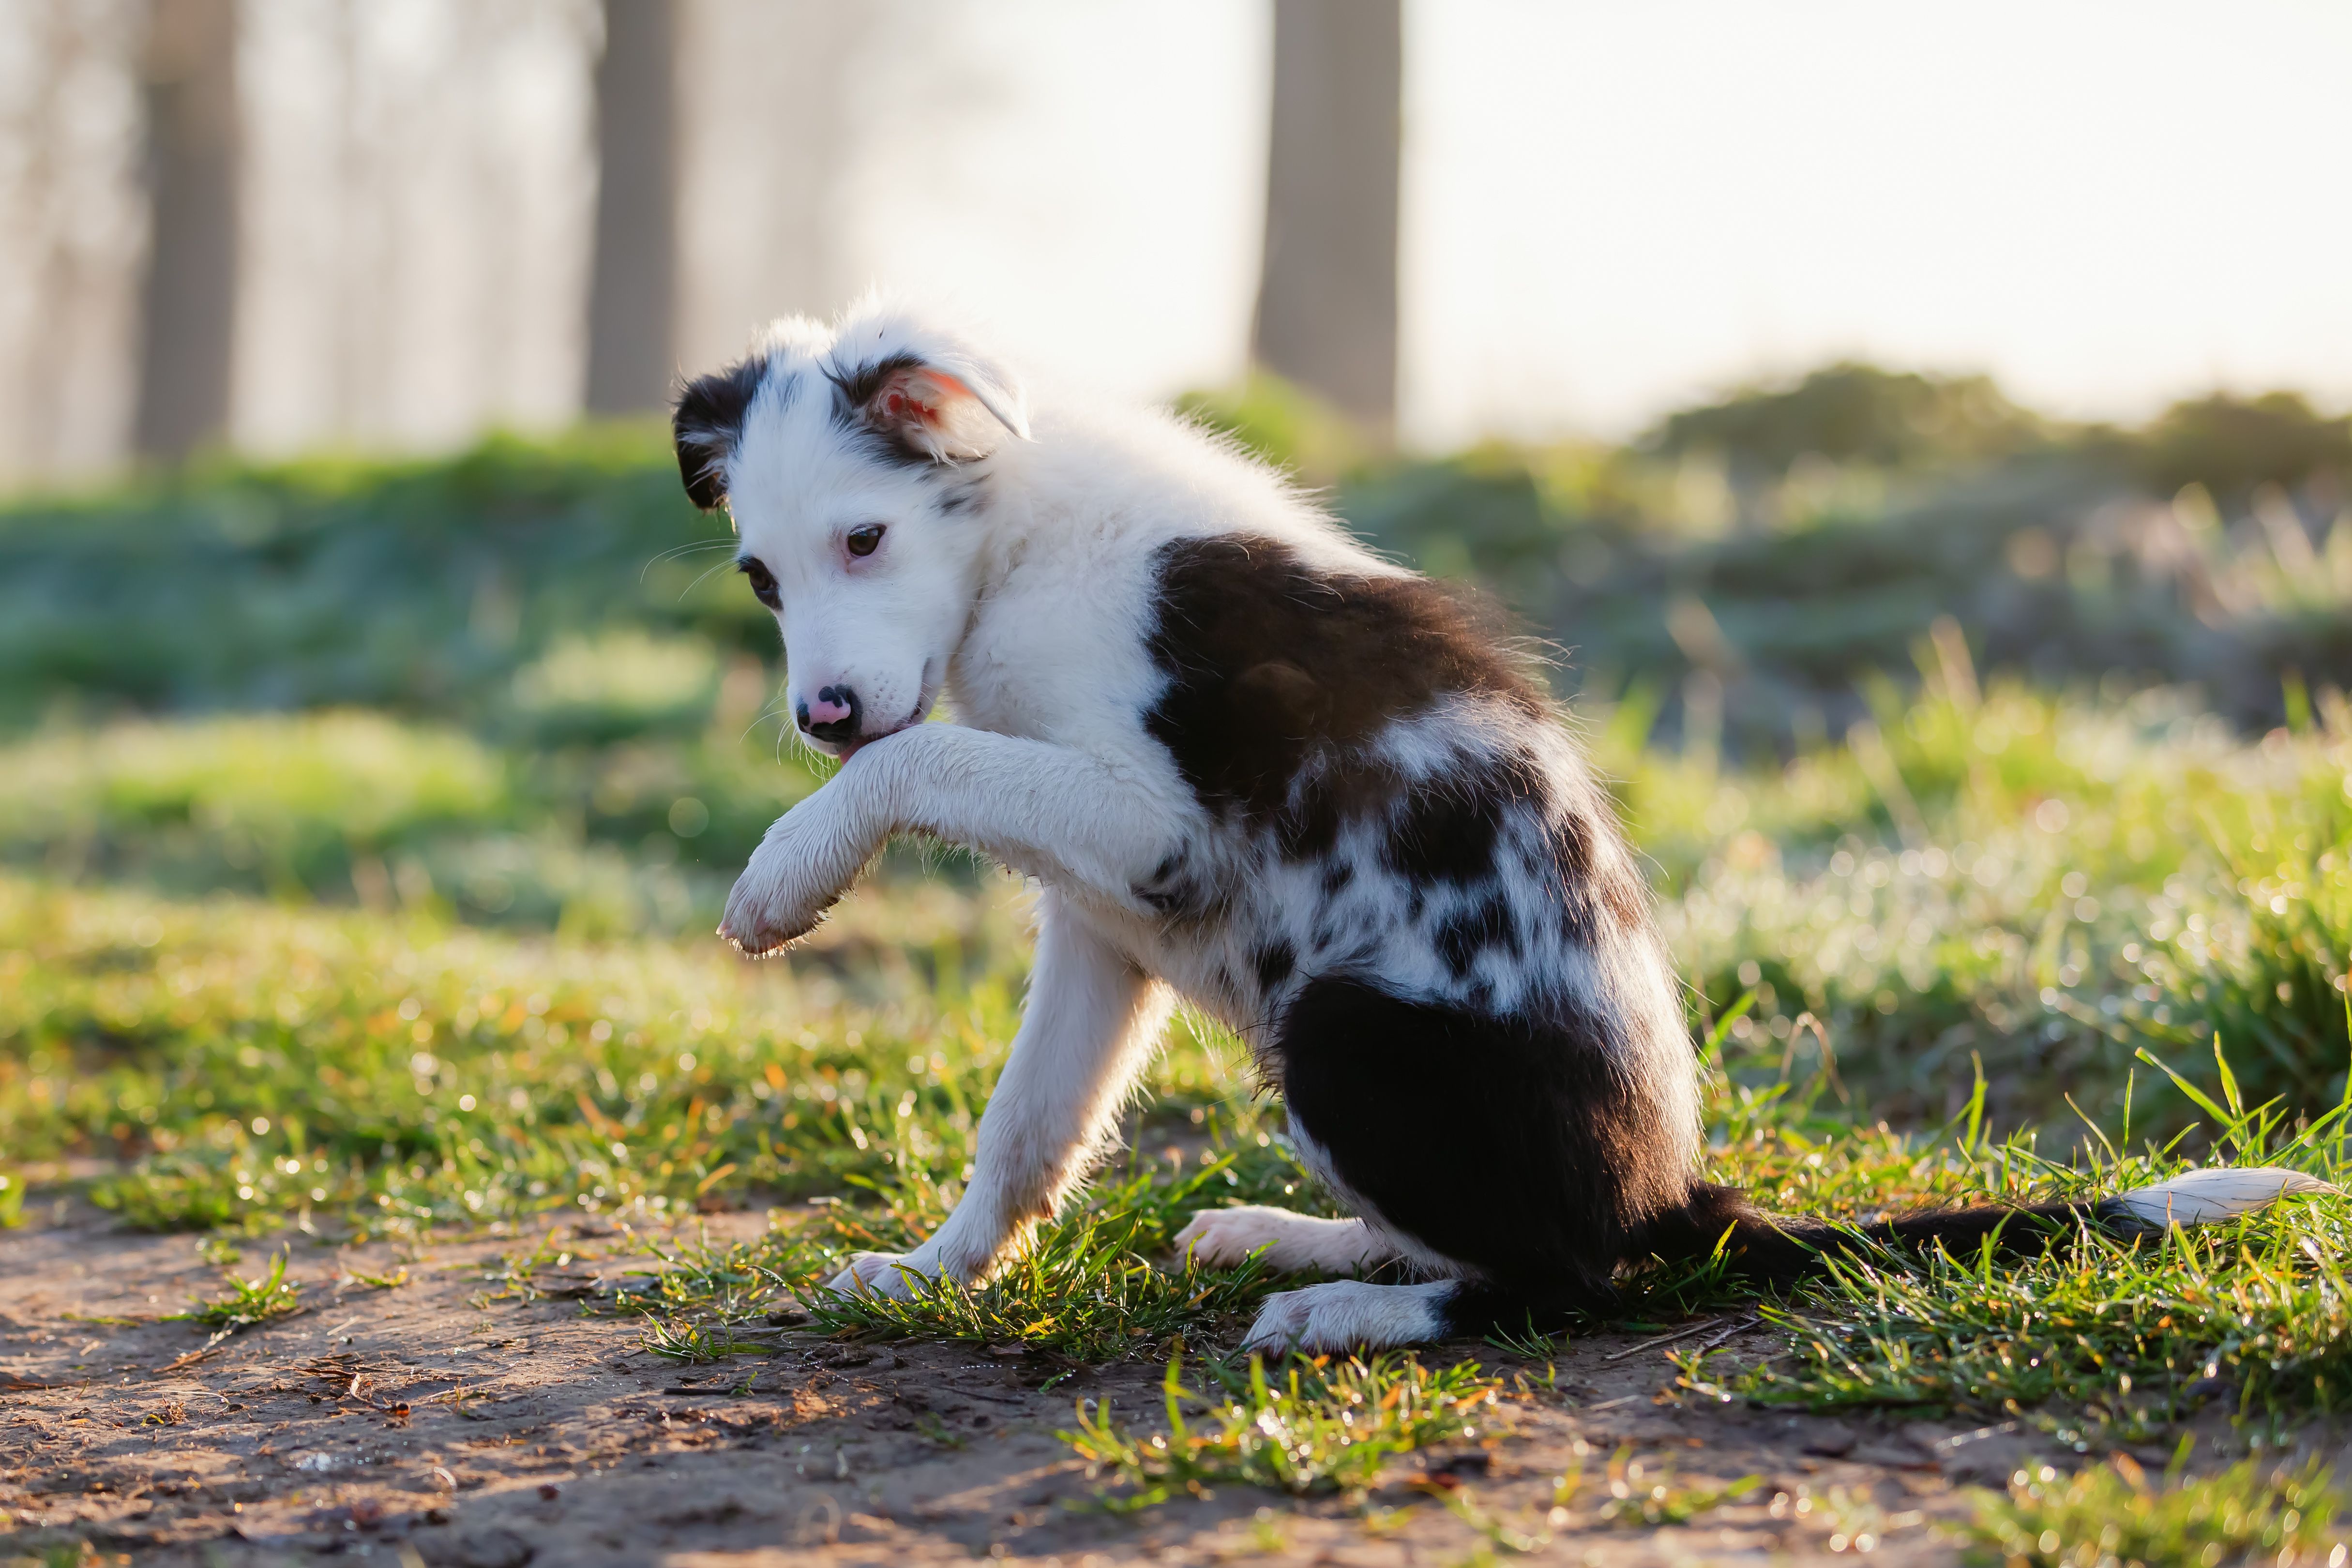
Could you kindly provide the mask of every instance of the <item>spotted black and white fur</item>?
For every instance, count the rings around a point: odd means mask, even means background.
[[[1283,1098],[1298,1154],[1355,1217],[1334,1221],[1249,1205],[1197,1214],[1177,1240],[1202,1258],[1351,1276],[1379,1268],[1402,1284],[1342,1279],[1271,1296],[1248,1337],[1254,1347],[1389,1345],[1549,1320],[1605,1300],[1621,1265],[1727,1247],[1752,1272],[1790,1278],[1843,1234],[1817,1222],[1767,1218],[1734,1190],[1703,1182],[1696,1065],[1673,970],[1606,798],[1537,676],[1449,592],[1364,550],[1307,496],[1226,444],[1163,414],[1076,405],[1031,414],[1018,380],[951,333],[889,307],[864,305],[830,327],[798,319],[771,327],[741,363],[685,386],[676,406],[677,453],[692,499],[733,514],[742,570],[783,631],[793,712],[808,744],[844,760],[838,774],[774,824],[730,895],[720,932],[750,953],[773,953],[813,928],[894,832],[923,834],[980,850],[1042,884],[1040,932],[1027,1011],[980,1129],[974,1175],[952,1215],[908,1255],[859,1255],[834,1288],[904,1293],[911,1275],[977,1281],[1016,1254],[1108,1148],[1119,1110],[1179,997],[1234,1028]],[[1879,1237],[1969,1245],[1997,1229],[2211,1217],[2311,1184],[2285,1172],[2227,1172],[2097,1205],[1916,1215],[1871,1227]],[[924,723],[943,695],[956,721]]]

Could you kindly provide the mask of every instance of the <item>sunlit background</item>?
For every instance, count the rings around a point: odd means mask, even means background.
[[[2019,1563],[2345,1563],[2352,1100],[2352,0],[0,0],[0,1564],[379,1552],[438,1563],[929,1560],[986,1550],[1024,1563],[1410,1560],[1833,1553],[1943,1562],[1969,1547]],[[829,312],[875,285],[958,313],[1048,395],[1159,402],[1292,475],[1369,547],[1475,599],[1549,681],[1633,847],[1685,1005],[1706,1171],[1771,1211],[1849,1220],[1950,1204],[2151,1193],[2188,1164],[2284,1165],[2334,1184],[2191,1237],[2012,1226],[2015,1258],[1869,1252],[1774,1303],[1713,1258],[1626,1263],[1613,1307],[1582,1283],[1489,1336],[1378,1359],[1244,1365],[1231,1353],[1276,1279],[1187,1255],[1178,1226],[1226,1202],[1339,1212],[1289,1138],[1276,1043],[1178,1007],[1088,1181],[995,1278],[899,1301],[824,1295],[849,1249],[910,1249],[961,1200],[1031,989],[1034,889],[951,845],[897,839],[803,943],[752,964],[712,934],[731,883],[778,817],[844,780],[794,743],[777,626],[734,566],[732,522],[683,495],[666,404],[779,312]],[[1463,1146],[1457,1061],[1395,1089]]]
[[[682,497],[661,414],[674,379],[725,362],[761,321],[885,286],[961,312],[1041,384],[1173,404],[1294,472],[1374,548],[1499,601],[1547,655],[1644,855],[1694,1011],[1746,1083],[1796,1083],[1837,1114],[1933,1123],[1964,1103],[1979,1061],[2000,1117],[2117,1113],[2141,1048],[2208,1064],[2223,1040],[2250,1094],[2325,1108],[2342,1097],[2352,884],[2352,229],[2343,119],[2352,10],[2337,4],[1575,5],[1503,0],[0,0],[0,1149],[104,1157],[156,1224],[306,1200],[236,1172],[290,1106],[372,1201],[537,1203],[567,1163],[542,1142],[678,1099],[727,1123],[702,1143],[684,1111],[676,1161],[583,1177],[584,1203],[880,1174],[887,1153],[784,1099],[933,1092],[950,1037],[982,1093],[1028,963],[1007,881],[951,854],[903,852],[793,962],[739,975],[707,937],[722,895],[768,823],[824,780],[778,721],[776,628],[727,565],[729,528]],[[404,1181],[362,1100],[421,1148],[462,1132],[489,1174]],[[2186,1115],[2139,1081],[2144,1126]],[[305,1076],[331,1056],[364,1095]]]

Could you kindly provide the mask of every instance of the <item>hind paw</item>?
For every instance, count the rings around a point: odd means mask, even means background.
[[[1272,1354],[1293,1349],[1309,1354],[1391,1347],[1423,1342],[1444,1337],[1449,1328],[1443,1307],[1460,1287],[1454,1280],[1401,1287],[1338,1280],[1268,1296],[1243,1344],[1245,1350]]]

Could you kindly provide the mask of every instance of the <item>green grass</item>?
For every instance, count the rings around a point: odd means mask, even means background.
[[[589,428],[542,442],[495,437],[455,458],[417,460],[310,459],[274,464],[216,463],[79,497],[28,499],[0,508],[0,724],[20,724],[60,705],[73,711],[373,707],[488,730],[533,721],[513,702],[513,679],[570,640],[626,626],[659,637],[693,637],[710,656],[772,657],[773,626],[740,585],[704,573],[730,544],[724,521],[698,516],[680,490],[664,430],[645,426]]]
[[[1835,1260],[1830,1278],[1790,1303],[1763,1306],[1765,1321],[1789,1332],[1782,1356],[1729,1380],[1720,1390],[1755,1402],[1819,1408],[1916,1405],[1996,1414],[2058,1403],[2087,1425],[2131,1437],[2162,1430],[2211,1400],[2236,1413],[2342,1411],[2352,1390],[2352,1324],[2347,1321],[2339,1265],[2347,1218],[2342,1199],[2287,1201],[2277,1214],[2134,1245],[2087,1233],[2050,1258],[2027,1261],[1900,1257]]]
[[[1259,1267],[1213,1270],[1168,1256],[1172,1217],[1221,1199],[1234,1160],[1230,1152],[1215,1163],[1164,1184],[1139,1173],[1099,1187],[1076,1213],[1045,1228],[1025,1258],[976,1289],[940,1280],[918,1285],[908,1299],[875,1295],[844,1298],[817,1290],[823,1280],[812,1276],[803,1284],[803,1302],[817,1329],[845,1337],[945,1339],[1046,1351],[1073,1362],[1097,1363],[1151,1352],[1187,1332],[1235,1339],[1269,1285]]]
[[[0,863],[56,877],[139,882],[185,895],[222,889],[297,900],[436,912],[478,924],[562,930],[581,936],[709,928],[730,879],[769,824],[817,782],[803,765],[773,755],[773,732],[745,736],[739,714],[764,701],[765,679],[755,675],[731,706],[704,694],[683,730],[663,736],[487,739],[436,721],[403,721],[378,710],[332,710],[299,715],[250,714],[175,721],[138,721],[37,733],[0,750]]]
[[[1752,991],[1758,1001],[1726,1044],[1733,1076],[1749,1083],[1831,1070],[1831,1093],[1899,1121],[1936,1121],[1958,1111],[1980,1059],[2001,1121],[2047,1121],[2065,1092],[2107,1123],[2119,1123],[2127,1074],[2141,1046],[2201,1055],[2224,1039],[2251,1096],[2316,1114],[2340,1099],[2351,1054],[2343,1013],[2352,931],[2352,726],[2339,702],[2309,728],[2247,744],[2161,692],[2118,704],[2068,702],[2004,687],[1978,696],[1964,665],[1846,745],[1810,752],[1776,774],[1727,773],[1703,756],[1662,757],[1611,748],[1637,836],[1662,861],[1672,894],[1663,908],[1668,938],[1715,1008]],[[2182,1126],[2195,1107],[2161,1082],[2140,1085],[2139,1121]]]
[[[2045,1466],[2013,1476],[2005,1497],[1990,1496],[1979,1508],[1972,1534],[2015,1563],[2040,1568],[2070,1568],[2110,1563],[2156,1568],[2206,1568],[2258,1563],[2285,1568],[2342,1568],[2344,1537],[2334,1526],[2347,1501],[2330,1471],[2313,1461],[2299,1468],[2250,1458],[2212,1476],[2187,1477],[2177,1464],[2160,1477],[2150,1477],[2129,1457],[2121,1457],[2066,1477]]]
[[[1673,688],[1696,668],[1730,687],[1728,704],[1669,700],[1670,721],[1691,733],[1727,719],[1735,743],[1779,748],[1831,716],[1840,730],[1872,673],[1898,668],[1939,614],[1966,624],[1989,668],[2073,683],[2107,675],[2206,684],[2210,702],[2250,723],[2282,716],[2281,677],[2297,669],[2315,683],[2352,679],[2343,612],[2352,602],[2352,527],[2336,515],[2352,459],[2343,418],[2322,418],[2291,396],[2183,405],[2142,432],[2066,430],[2002,405],[1992,389],[1843,366],[1671,419],[1643,444],[1486,445],[1437,460],[1372,459],[1339,420],[1270,377],[1186,405],[1331,490],[1338,510],[1376,544],[1439,574],[1480,580],[1577,656],[1567,683],[1601,695],[1634,672]],[[57,715],[366,706],[496,734],[580,739],[656,731],[684,721],[692,670],[775,658],[768,618],[724,572],[728,530],[687,504],[661,426],[649,420],[530,441],[500,437],[438,459],[212,463],[85,494],[0,502],[0,731]],[[697,644],[652,689],[628,680],[575,702],[576,650],[637,637]]]
[[[211,1299],[197,1299],[187,1311],[164,1315],[163,1321],[189,1321],[199,1328],[227,1331],[241,1331],[299,1311],[299,1283],[288,1279],[289,1253],[283,1250],[274,1253],[268,1271],[251,1279],[228,1278],[225,1295]]]
[[[1782,1352],[1732,1374],[1685,1361],[1683,1385],[1702,1396],[1813,1408],[1910,1406],[1992,1414],[2044,1406],[2064,1409],[2075,1430],[2127,1438],[2160,1430],[2213,1401],[2242,1414],[2334,1412],[2352,1401],[2352,1321],[2345,1310],[2343,1268],[2352,1198],[2324,1195],[2285,1200],[2232,1223],[2126,1240],[2087,1229],[2033,1258],[1920,1254],[1862,1247],[1829,1259],[1823,1275],[1791,1300],[1758,1302],[1757,1310],[1789,1336]],[[2082,1197],[2132,1190],[2200,1163],[2180,1153],[2185,1136],[2131,1148],[2127,1128],[2086,1129],[2098,1142],[2053,1161],[2027,1131],[1996,1139],[1973,1111],[1944,1139],[1903,1138],[1887,1132],[1821,1136],[1829,1128],[1790,1126],[1790,1099],[1730,1093],[1717,1169],[1773,1209],[1853,1217],[1933,1204]],[[2182,1076],[2210,1116],[2206,1147],[2232,1164],[2286,1164],[2342,1184],[2352,1180],[2352,1102],[2301,1124],[2288,1124],[2275,1108],[2247,1105],[2224,1060],[2215,1064],[2221,1102]]]
[[[410,918],[281,909],[221,900],[194,905],[0,879],[0,1117],[13,1157],[33,1161],[82,1151],[122,1157],[126,1170],[97,1191],[131,1222],[160,1229],[269,1221],[315,1208],[380,1226],[512,1219],[546,1211],[688,1207],[718,1188],[790,1196],[889,1174],[901,1160],[944,1161],[953,1180],[1014,1018],[1018,915],[1001,902],[880,899],[845,919],[838,952],[891,946],[898,959],[862,973],[888,1000],[870,1006],[821,964],[751,967],[704,944],[526,942]],[[1170,1058],[1163,1081],[1178,1094],[1228,1081],[1232,1068],[1196,1047]]]
[[[1935,1121],[1956,1111],[1980,1058],[2001,1121],[2043,1118],[2063,1091],[2112,1123],[2137,1047],[2199,1052],[2227,1039],[2251,1094],[2315,1113],[2340,1097],[2348,1051],[2342,1013],[2352,928],[2352,721],[2329,699],[2305,726],[2249,745],[2170,692],[2111,702],[2055,699],[2005,685],[1982,693],[1947,644],[1923,697],[1906,707],[1888,693],[1875,726],[1772,769],[1730,768],[1707,751],[1646,748],[1654,711],[1635,698],[1588,716],[1596,748],[1665,890],[1665,931],[1712,1011],[1756,996],[1725,1047],[1735,1079],[1756,1084],[1835,1068],[1829,1090],[1899,1121]],[[767,823],[816,781],[721,725],[715,706],[699,730],[667,738],[537,749],[367,711],[127,724],[43,734],[0,749],[0,860],[40,879],[142,883],[184,899],[217,889],[571,936],[699,935],[712,923],[724,886]],[[968,862],[950,856],[923,872],[909,851],[891,874],[933,891],[977,882]],[[2161,1083],[2143,1086],[2140,1121],[2182,1125],[2194,1108]],[[860,951],[865,966],[915,957],[913,943],[886,939]]]
[[[1632,1458],[1630,1447],[1621,1448],[1609,1461],[1603,1483],[1607,1499],[1597,1507],[1599,1516],[1620,1527],[1641,1528],[1684,1524],[1726,1503],[1738,1501],[1762,1487],[1762,1477],[1751,1474],[1723,1484],[1676,1485],[1669,1472],[1644,1476],[1643,1464]],[[1560,1489],[1573,1497],[1577,1483],[1565,1480]]]
[[[0,883],[7,984],[0,987],[0,1103],[14,1148],[34,1162],[97,1151],[121,1162],[93,1190],[134,1224],[266,1229],[307,1212],[327,1235],[499,1226],[526,1235],[588,1213],[620,1216],[653,1247],[595,1307],[688,1331],[758,1338],[774,1313],[845,1338],[944,1338],[1024,1348],[1067,1364],[1160,1355],[1174,1339],[1231,1343],[1265,1285],[1250,1272],[1188,1268],[1166,1242],[1193,1206],[1227,1200],[1317,1204],[1228,1045],[1185,1029],[1154,1067],[1132,1153],[1041,1237],[1030,1259],[976,1290],[938,1286],[907,1301],[821,1300],[814,1290],[854,1249],[902,1250],[934,1226],[956,1196],[974,1121],[1013,1024],[1017,948],[915,973],[880,1000],[792,965],[745,965],[706,948],[539,942],[369,916]],[[1791,1333],[1784,1357],[1738,1375],[1697,1366],[1690,1381],[1708,1393],[1817,1405],[2061,1406],[2098,1430],[2151,1431],[2214,1399],[2249,1412],[2338,1409],[2345,1398],[2344,1199],[2294,1200],[2236,1226],[2130,1244],[2089,1236],[2044,1259],[1986,1268],[1978,1259],[1857,1258],[1795,1301],[1763,1304]],[[1928,1138],[1857,1123],[1820,1080],[1720,1086],[1711,1113],[1717,1173],[1786,1210],[1854,1216],[1925,1203],[2116,1191],[2180,1167],[2179,1151],[2042,1156],[2028,1134],[1996,1140],[1982,1122]],[[2335,1179],[2352,1173],[2340,1114],[2302,1128],[2215,1100],[2221,1152],[2240,1160],[2282,1160]],[[1746,1300],[1700,1264],[1630,1281],[1625,1320],[1655,1324]],[[784,1203],[768,1236],[723,1246],[664,1236],[698,1204]],[[901,897],[873,895],[874,939],[937,944]],[[505,1281],[523,1293],[556,1254],[523,1252]]]
[[[1243,1368],[1214,1362],[1204,1363],[1207,1385],[1188,1386],[1180,1354],[1171,1356],[1163,1386],[1164,1433],[1139,1434],[1119,1424],[1108,1402],[1077,1404],[1075,1430],[1063,1434],[1080,1458],[1129,1489],[1108,1494],[1108,1505],[1122,1511],[1152,1506],[1184,1492],[1204,1497],[1215,1486],[1237,1482],[1300,1495],[1337,1490],[1362,1497],[1391,1459],[1433,1443],[1473,1438],[1495,1418],[1496,1385],[1468,1362],[1433,1369],[1412,1355],[1308,1362],[1293,1356],[1272,1375],[1255,1355]]]
[[[779,1313],[833,1335],[1013,1344],[1063,1364],[1160,1356],[1174,1341],[1230,1344],[1265,1284],[1249,1273],[1185,1268],[1166,1246],[1186,1212],[1212,1201],[1318,1202],[1232,1041],[1186,1023],[1151,1068],[1128,1157],[1042,1236],[1028,1260],[976,1289],[937,1285],[907,1300],[836,1301],[815,1291],[853,1249],[905,1250],[953,1205],[1016,1014],[1027,952],[1008,883],[893,877],[849,900],[816,947],[782,964],[742,965],[707,939],[486,930],[445,900],[322,908],[296,885],[273,902],[0,875],[0,1131],[21,1185],[95,1156],[94,1197],[140,1226],[266,1231],[306,1215],[323,1234],[401,1235],[487,1226],[538,1236],[568,1216],[617,1215],[659,1248],[591,1305],[648,1322],[649,1342],[700,1351],[760,1339]],[[2352,730],[2325,703],[2308,728],[2246,745],[2167,701],[2076,702],[1995,689],[1945,663],[1919,703],[1886,711],[1877,731],[1766,773],[1639,747],[1639,714],[1599,715],[1596,740],[1662,872],[1668,933],[1700,977],[1699,1013],[1722,1070],[1709,1110],[1717,1173],[1780,1210],[1855,1217],[1923,1204],[2111,1192],[2210,1158],[2282,1159],[2335,1180],[2346,1176],[2344,1009]],[[1760,1368],[1689,1367],[1693,1389],[1779,1404],[2058,1409],[2083,1432],[2157,1431],[2202,1403],[2296,1414],[2345,1403],[2341,1199],[2288,1203],[2233,1227],[2128,1244],[2094,1236],[2027,1264],[1858,1256],[1798,1300],[1760,1304],[1790,1333],[1787,1353]],[[18,816],[76,810],[131,858],[189,830],[365,844],[533,820],[516,762],[455,729],[333,715],[46,738],[0,755],[0,796]],[[1624,1321],[1668,1324],[1748,1301],[1704,1260],[1629,1280]],[[706,1247],[673,1232],[699,1207],[777,1205],[783,1219],[758,1241]],[[521,1293],[550,1266],[525,1251],[504,1283]],[[2202,1066],[2221,1039],[2234,1077]]]
[[[749,1328],[778,1321],[849,1340],[950,1340],[1041,1355],[1058,1365],[1096,1364],[1159,1353],[1186,1334],[1236,1339],[1268,1284],[1258,1265],[1213,1270],[1170,1256],[1169,1240],[1193,1206],[1237,1195],[1263,1202],[1297,1184],[1300,1173],[1286,1155],[1249,1142],[1180,1175],[1132,1163],[1098,1181],[1065,1215],[1041,1227],[1026,1257],[981,1287],[927,1281],[908,1297],[837,1297],[823,1288],[856,1250],[908,1250],[945,1215],[937,1188],[924,1179],[868,1193],[869,1206],[821,1202],[814,1214],[784,1216],[754,1241],[715,1242],[703,1236],[641,1241],[646,1262],[625,1271],[601,1310],[644,1315],[672,1339],[688,1323]],[[533,1291],[537,1269],[550,1261],[545,1248],[510,1262],[499,1279],[520,1295]]]
[[[811,1288],[852,1249],[903,1250],[951,1206],[1016,1012],[1026,952],[1003,886],[887,880],[848,901],[820,948],[782,965],[744,966],[705,940],[541,938],[465,927],[431,904],[382,911],[151,894],[0,876],[0,1125],[15,1160],[110,1159],[92,1193],[133,1225],[267,1229],[295,1216],[372,1235],[492,1224],[522,1229],[583,1214],[660,1221],[700,1207],[844,1197],[731,1258],[673,1258],[613,1304],[665,1321],[739,1324],[807,1300],[830,1333],[1019,1343],[1076,1362],[1156,1353],[1177,1335],[1229,1336],[1262,1287],[1249,1279],[1177,1270],[1164,1246],[1189,1206],[1223,1198],[1315,1202],[1231,1043],[1187,1025],[1152,1069],[1132,1161],[1044,1235],[1030,1263],[976,1290],[936,1287],[911,1301],[814,1302]],[[1745,794],[1753,819],[1669,888],[1668,927],[1707,979],[1717,1047],[1727,1072],[1711,1111],[1719,1172],[1782,1210],[1853,1215],[1927,1203],[2114,1190],[2221,1151],[2262,1159],[2305,1125],[2294,1163],[2343,1174],[2341,1005],[2345,732],[2339,721],[2243,748],[2191,723],[2004,692],[1932,695],[1900,723],[1901,744],[1816,752],[1778,775],[1727,774],[1689,755],[1638,753],[1622,776],[1638,831],[1702,833],[1726,788]],[[2097,1238],[2042,1263],[1988,1270],[1972,1259],[1857,1259],[1785,1313],[1790,1355],[1735,1384],[1742,1395],[1812,1404],[2080,1404],[2101,1426],[2160,1425],[2200,1398],[2331,1409],[2343,1400],[2338,1293],[2312,1254],[2336,1255],[2340,1205],[2289,1204],[2235,1230],[2128,1247]],[[1627,1318],[1665,1322],[1738,1299],[1702,1263],[1632,1281]],[[1874,1117],[1932,1068],[1952,1136],[1901,1134]],[[1821,833],[1894,798],[1929,829],[1926,849]],[[2140,1072],[2122,1115],[2132,1051],[2189,1062],[2226,1028],[2237,1082]],[[333,792],[285,781],[278,795],[334,820]],[[2074,1089],[2088,1120],[2046,1118],[2053,1083]],[[2134,1144],[2203,1123],[2167,1153]]]

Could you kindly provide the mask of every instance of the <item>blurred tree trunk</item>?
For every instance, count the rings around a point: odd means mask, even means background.
[[[623,414],[664,408],[677,368],[675,341],[677,243],[676,20],[672,0],[604,0],[605,46],[596,72],[598,188],[590,297],[586,405],[593,414]]]
[[[144,62],[151,236],[142,305],[134,442],[142,453],[172,459],[225,434],[229,415],[238,250],[238,118],[236,0],[155,0]]]
[[[903,12],[887,5],[827,0],[674,0],[679,8],[678,72],[695,89],[678,107],[677,352],[684,365],[703,370],[740,354],[751,326],[785,314],[828,315],[865,277],[845,265],[841,247],[844,225],[835,208],[863,116],[849,100],[859,79],[858,56],[877,37],[896,50],[921,50],[931,35],[898,26]],[[899,104],[893,121],[901,141],[938,133],[921,104]]]
[[[1384,442],[1393,432],[1396,391],[1398,207],[1402,73],[1402,0],[1276,0],[1272,119],[1265,248],[1254,345],[1258,363],[1328,399]]]

